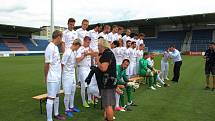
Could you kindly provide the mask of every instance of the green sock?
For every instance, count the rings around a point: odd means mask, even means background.
[[[157,83],[157,74],[155,74],[154,77],[153,84],[156,85]]]
[[[130,104],[132,100],[132,89],[134,89],[130,86],[129,86],[125,88],[127,89],[126,90],[128,101]]]
[[[153,77],[151,75],[149,78],[149,87],[151,87],[153,82]]]
[[[120,106],[123,107],[125,106],[125,89],[121,89],[124,93],[120,95]]]

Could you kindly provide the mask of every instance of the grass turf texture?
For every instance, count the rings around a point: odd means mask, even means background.
[[[148,90],[146,85],[143,85],[134,93],[135,103],[139,105],[136,107],[131,107],[133,111],[123,112],[116,112],[116,121],[215,121],[215,114],[214,116],[215,109],[215,92],[203,90],[205,85],[204,78],[204,62],[202,57],[183,56],[183,64],[181,70],[181,76],[179,84],[173,84],[169,82],[172,85],[168,88],[162,87],[155,91]],[[41,94],[46,92],[46,88],[43,79],[43,63],[44,61],[43,56],[21,56],[17,57],[0,58],[0,104],[0,121],[45,121],[46,117],[45,113],[41,116],[39,109],[39,101],[34,101],[31,97],[36,95]],[[77,89],[75,101],[76,106],[81,109],[81,113],[74,113],[74,117],[66,120],[67,121],[71,120],[76,121],[103,121],[102,112],[99,105],[94,109],[92,105],[90,109],[85,109],[81,106],[81,102],[80,89]],[[61,96],[60,105],[60,113],[64,113],[63,98]],[[172,66],[170,63],[170,69],[169,73],[171,79],[172,76]],[[159,57],[156,61],[157,67],[159,67],[160,59]],[[45,105],[43,105],[43,111],[45,111]]]

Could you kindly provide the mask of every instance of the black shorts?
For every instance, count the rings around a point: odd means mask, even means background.
[[[213,74],[211,75],[215,76],[215,65],[213,65],[205,64],[205,74],[208,75]]]

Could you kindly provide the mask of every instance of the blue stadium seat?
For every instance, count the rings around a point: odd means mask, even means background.
[[[159,32],[157,38],[144,39],[146,40],[144,42],[147,47],[148,47],[148,51],[150,52],[154,51],[158,52],[162,52],[167,48],[172,45],[175,45],[177,49],[181,50],[181,47],[183,43],[186,33],[185,31],[167,31],[165,32]]]
[[[3,40],[1,38],[0,41],[0,51],[10,51],[10,48],[4,44]]]
[[[20,39],[20,40],[29,50],[30,51],[44,51],[47,46],[49,42],[46,40],[34,40],[37,44],[39,46],[34,45],[31,41],[30,38],[22,36],[18,38]]]
[[[208,42],[209,44],[212,40],[212,36],[213,30],[194,30],[192,36],[192,38],[190,50],[193,51],[205,51],[207,48]]]

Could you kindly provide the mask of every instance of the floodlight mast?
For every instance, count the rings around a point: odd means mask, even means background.
[[[51,27],[50,25],[51,32],[50,30],[51,34],[51,36],[54,30],[54,0],[51,0]]]

